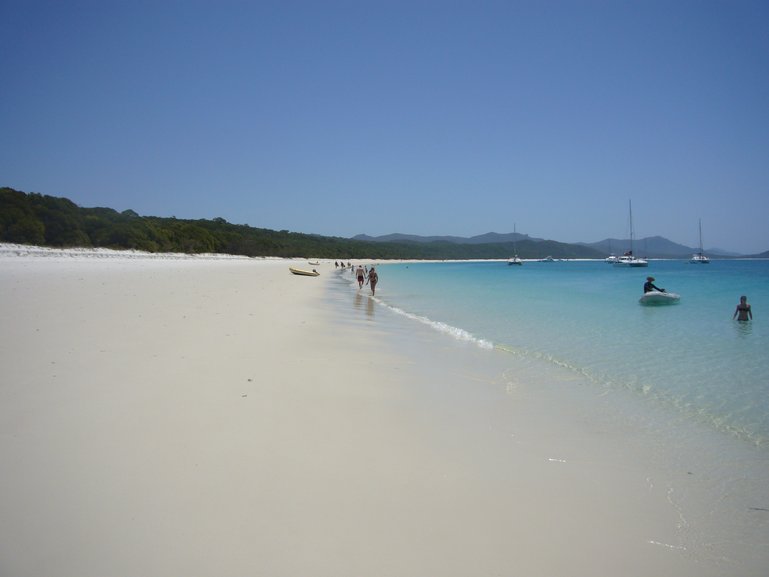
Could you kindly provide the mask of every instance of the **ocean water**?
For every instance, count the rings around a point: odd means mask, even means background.
[[[769,448],[769,260],[715,260],[706,266],[685,261],[652,261],[647,268],[617,268],[600,261],[528,262],[519,267],[500,262],[454,262],[387,264],[379,266],[380,284],[375,303],[402,317],[405,322],[425,324],[447,338],[459,339],[509,355],[512,362],[529,364],[551,379],[575,377],[601,393],[621,393],[642,412],[645,407],[664,410],[682,422],[695,422],[764,451]],[[642,306],[638,302],[646,276],[655,276],[657,286],[682,295],[679,304],[664,306]],[[731,317],[742,294],[754,308],[754,321],[738,322]]]
[[[585,465],[598,453],[603,467],[642,467],[649,489],[662,487],[676,517],[676,537],[665,543],[648,541],[691,558],[722,575],[766,575],[769,558],[769,261],[717,260],[707,265],[652,260],[647,269],[616,268],[601,261],[528,262],[519,267],[500,262],[461,262],[378,264],[380,281],[374,298],[367,287],[360,292],[348,270],[338,271],[329,302],[337,315],[375,330],[397,349],[408,350],[416,365],[440,362],[443,355],[470,349],[473,362],[488,355],[488,366],[501,373],[493,383],[469,379],[467,395],[488,395],[488,387],[499,389],[494,402],[507,407],[524,407],[529,439],[540,437]],[[656,278],[656,285],[681,295],[678,305],[644,306],[638,303],[647,274]],[[755,309],[753,321],[739,322],[731,318],[742,294]],[[443,401],[440,379],[427,384],[429,398],[424,410]],[[576,415],[579,425],[563,427],[561,419]],[[525,419],[521,412],[509,415],[517,425]],[[431,343],[430,350],[419,349],[425,339]],[[482,422],[492,415],[473,415]],[[470,400],[468,410],[479,407]]]

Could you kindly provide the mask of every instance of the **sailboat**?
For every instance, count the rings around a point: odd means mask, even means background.
[[[514,223],[514,233],[513,242],[514,256],[508,259],[508,265],[517,265],[519,266],[523,264],[523,261],[518,257],[517,252],[516,239],[515,241],[516,235],[516,226]]]
[[[699,219],[699,252],[693,255],[689,262],[695,264],[709,264],[710,261],[708,257],[704,255],[703,250],[702,236],[701,227],[701,219]]]
[[[634,256],[633,250],[634,235],[632,213],[632,202],[629,200],[630,237],[630,250],[619,257],[611,264],[616,267],[648,267],[648,261]]]

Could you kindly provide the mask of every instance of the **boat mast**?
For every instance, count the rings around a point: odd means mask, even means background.
[[[629,200],[629,213],[630,235],[630,255],[634,257],[633,247],[634,235],[633,225],[632,210],[632,200]]]
[[[514,232],[513,241],[514,251],[514,255],[517,259],[517,240],[516,235],[517,237],[516,227],[516,223],[514,223]]]
[[[702,231],[701,233],[701,217],[699,220],[699,253],[701,257],[703,254]]]

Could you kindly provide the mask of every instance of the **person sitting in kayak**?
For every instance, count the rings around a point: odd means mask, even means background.
[[[663,288],[656,287],[653,283],[656,279],[650,275],[644,285],[644,293],[652,292],[653,291],[661,292],[663,293],[667,291]]]

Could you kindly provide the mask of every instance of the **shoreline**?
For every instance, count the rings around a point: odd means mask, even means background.
[[[91,248],[61,248],[9,243],[0,243],[0,257],[7,256],[105,258],[118,258],[172,260],[235,260],[304,262],[308,261],[319,262],[323,264],[333,264],[335,260],[330,258],[298,257],[293,258],[265,256],[251,257],[244,255],[234,255],[222,253],[152,253],[146,251],[127,249]],[[399,263],[484,262],[507,263],[509,258],[475,259],[359,259],[346,259],[342,262],[394,264]],[[555,262],[605,262],[606,258],[557,258],[550,262],[540,258],[522,258],[524,263]],[[734,257],[711,257],[711,260],[769,260],[769,257],[736,256]],[[688,261],[691,257],[669,257],[645,258],[649,261]]]
[[[525,444],[537,452],[537,465],[562,463],[579,474],[611,477],[616,468],[635,476],[603,488],[606,494],[583,494],[579,499],[618,499],[616,507],[628,516],[618,523],[636,524],[635,518],[654,510],[655,523],[674,511],[676,530],[665,539],[650,536],[644,543],[673,550],[699,566],[697,574],[757,575],[768,565],[769,526],[762,516],[766,510],[765,484],[769,477],[769,463],[764,449],[697,422],[685,423],[664,407],[640,403],[630,390],[609,392],[595,387],[590,379],[542,360],[513,356],[505,348],[487,347],[477,337],[468,340],[385,305],[377,314],[377,323],[384,328],[390,348],[405,356],[420,356],[414,363],[414,370],[425,364],[441,365],[438,374],[453,373],[463,376],[458,382],[448,381],[454,391],[464,391],[465,399],[456,403],[461,407],[479,404],[476,395],[482,393],[494,399],[492,405],[476,407],[475,417],[488,418],[498,412],[501,420],[486,440],[477,444]],[[437,398],[443,393],[443,384],[434,384],[429,393]],[[531,478],[530,491],[536,494],[538,478]],[[615,537],[607,526],[607,548]],[[498,447],[503,460],[511,447]],[[572,487],[568,472],[563,479],[565,486]],[[648,527],[651,535],[665,525]],[[479,374],[473,374],[465,365],[474,366]],[[479,382],[487,386],[482,390],[475,387]],[[387,278],[386,267],[379,274]],[[675,574],[689,574],[685,568]],[[633,494],[636,489],[649,495]],[[421,381],[431,382],[428,374]],[[568,504],[564,510],[576,509]]]
[[[671,505],[668,487],[644,477],[645,469],[622,453],[623,439],[601,439],[580,408],[532,395],[498,352],[439,337],[429,329],[394,320],[370,298],[332,286],[333,262],[322,261],[320,278],[293,277],[286,268],[299,259],[234,259],[28,258],[1,256],[3,385],[0,389],[0,457],[9,467],[0,484],[0,572],[11,575],[336,575],[480,574],[577,575],[618,574],[751,575],[738,561],[705,562],[680,542],[680,511]]]

